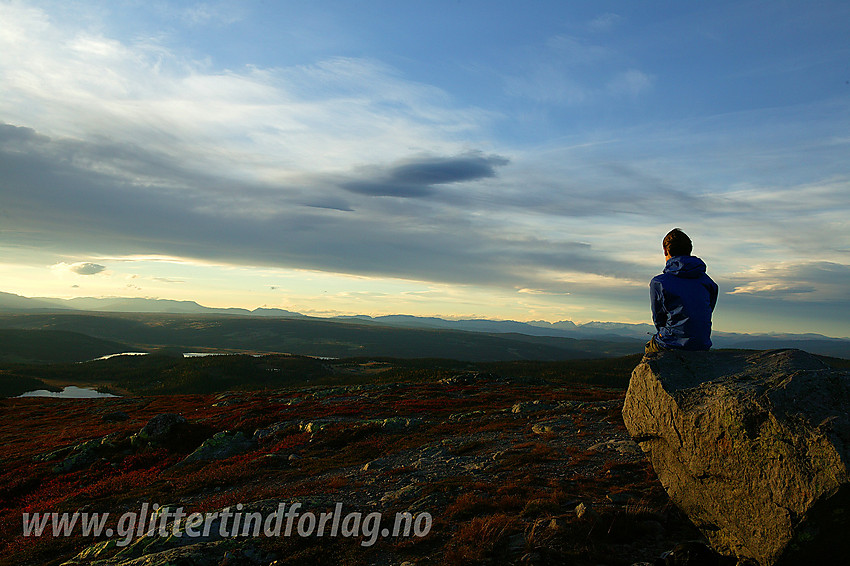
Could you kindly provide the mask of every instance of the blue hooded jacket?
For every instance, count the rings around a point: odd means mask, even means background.
[[[667,348],[691,350],[708,350],[711,346],[711,316],[716,304],[718,293],[718,286],[706,273],[706,264],[696,256],[676,256],[668,259],[663,273],[654,277],[650,283],[650,295],[653,321],[658,331],[654,339]]]

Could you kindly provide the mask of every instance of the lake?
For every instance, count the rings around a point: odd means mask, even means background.
[[[107,393],[102,393],[90,388],[82,388],[75,386],[66,386],[61,392],[54,392],[46,390],[37,390],[26,392],[17,397],[49,397],[54,398],[77,399],[102,398],[114,398],[119,396]]]
[[[96,361],[107,360],[115,357],[126,356],[141,356],[148,355],[148,352],[124,352],[120,353],[105,355],[88,361]],[[184,352],[182,357],[199,357],[221,355],[228,355],[227,353],[205,352]],[[84,361],[79,363],[85,363]]]

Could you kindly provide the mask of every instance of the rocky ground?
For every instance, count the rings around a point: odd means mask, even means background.
[[[682,541],[700,538],[698,532],[669,502],[645,456],[629,438],[621,418],[624,390],[508,379],[488,374],[462,374],[436,382],[290,388],[263,392],[137,397],[92,400],[10,399],[0,400],[0,564],[218,565],[233,564],[533,564],[624,565],[653,560]],[[22,536],[22,512],[110,512],[107,526],[118,530],[118,516],[148,503],[202,513],[241,506],[241,512],[269,512],[296,501],[317,515],[341,504],[346,512],[379,513],[385,522],[404,510],[415,518],[427,513],[432,519],[426,536],[351,536],[221,537],[214,531],[205,537],[177,536],[183,530],[168,528],[169,536],[143,536],[122,547],[116,537]]]

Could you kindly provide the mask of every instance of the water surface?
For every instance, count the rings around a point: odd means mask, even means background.
[[[83,388],[75,386],[66,386],[62,391],[56,392],[42,389],[25,392],[17,397],[46,397],[72,399],[107,398],[119,397],[113,394],[99,392],[90,388]]]

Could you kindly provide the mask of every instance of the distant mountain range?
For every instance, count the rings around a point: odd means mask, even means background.
[[[516,321],[479,319],[451,320],[434,317],[420,317],[408,315],[395,315],[372,317],[364,315],[335,317],[322,319],[282,309],[260,308],[252,310],[237,308],[209,308],[192,301],[137,298],[76,298],[72,299],[32,298],[0,292],[0,312],[13,313],[107,312],[116,313],[150,313],[296,319],[329,322],[356,323],[364,328],[372,326],[376,327],[418,330],[448,330],[496,335],[500,334],[511,335],[512,339],[524,336],[543,339],[552,338],[606,342],[605,350],[610,350],[612,344],[620,343],[625,348],[639,350],[639,341],[645,341],[655,330],[652,325],[611,322],[592,322],[577,324],[570,321],[549,322],[545,321],[520,322]],[[850,358],[850,339],[829,337],[817,334],[746,334],[714,331],[712,337],[715,347],[756,349],[797,348],[822,355]]]
[[[570,321],[551,323],[544,321],[519,322],[478,319],[452,320],[430,317],[426,318],[406,315],[392,315],[379,317],[359,316],[343,318],[368,321],[384,325],[407,328],[422,328],[445,329],[492,333],[511,333],[542,337],[546,336],[588,340],[602,340],[609,342],[647,340],[656,331],[653,325],[611,322],[590,322],[578,325]],[[850,338],[835,338],[813,333],[799,334],[778,333],[774,334],[751,334],[714,331],[711,336],[715,348],[767,349],[796,348],[822,355],[846,358],[850,358]]]
[[[603,338],[607,340],[627,339],[645,339],[654,332],[654,327],[648,324],[609,323],[593,322],[578,325],[570,321],[561,321],[554,323],[543,321],[522,322],[506,320],[475,319],[453,320],[431,317],[419,317],[408,315],[391,315],[375,317],[356,315],[358,316],[336,317],[342,320],[353,320],[375,322],[383,325],[410,328],[433,328],[492,333],[518,333],[533,336],[547,336],[583,339],[590,338]]]
[[[208,314],[248,315],[255,316],[286,317],[305,317],[298,313],[276,308],[257,308],[253,310],[238,308],[212,308],[203,306],[194,301],[183,301],[163,299],[137,298],[100,298],[82,297],[70,299],[48,298],[29,298],[9,293],[0,292],[0,312],[37,312],[82,311],[140,313]]]

